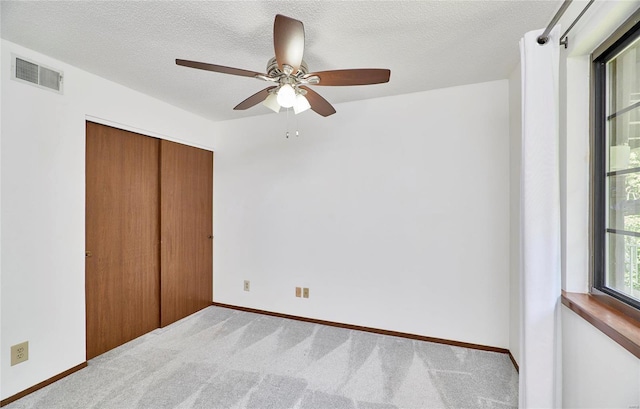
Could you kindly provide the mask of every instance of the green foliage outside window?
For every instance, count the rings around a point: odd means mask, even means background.
[[[625,240],[625,272],[624,283],[625,287],[640,291],[640,272],[636,269],[640,268],[640,249],[634,251],[633,246],[640,247],[640,238],[627,236]],[[633,173],[625,176],[625,191],[627,201],[640,201],[640,173]],[[624,219],[625,230],[636,232],[640,232],[640,214],[625,214]],[[640,151],[633,149],[630,154],[629,163],[630,168],[640,167]]]

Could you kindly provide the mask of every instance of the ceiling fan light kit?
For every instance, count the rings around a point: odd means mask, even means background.
[[[307,110],[311,108],[310,104],[305,96],[301,94],[297,94],[295,103],[293,107],[295,115],[296,114],[298,114]]]
[[[296,100],[296,92],[291,85],[285,83],[278,89],[277,94],[277,101],[282,107],[287,108],[291,108],[294,104]]]
[[[295,115],[310,109],[323,116],[329,116],[336,112],[332,105],[317,93],[309,88],[308,85],[329,86],[344,86],[377,84],[389,82],[390,70],[386,69],[355,69],[337,70],[309,73],[307,65],[303,60],[305,35],[303,23],[292,18],[281,15],[276,15],[274,23],[274,43],[275,57],[269,60],[267,67],[267,74],[241,69],[187,60],[176,59],[176,65],[234,75],[251,77],[275,84],[270,86],[249,97],[235,107],[234,110],[244,110],[261,103],[278,114],[280,107],[293,108]]]
[[[263,105],[272,110],[276,113],[279,113],[281,107],[278,103],[277,101],[277,97],[276,93],[270,93],[267,97],[263,102]]]

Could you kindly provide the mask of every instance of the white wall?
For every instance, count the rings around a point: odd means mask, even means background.
[[[563,179],[561,185],[563,225],[563,289],[573,292],[587,292],[589,283],[589,79],[590,61],[589,54],[640,6],[638,1],[595,2],[571,33],[568,50],[561,49],[561,75],[560,80],[561,108],[561,163]],[[640,361],[571,311],[563,307],[562,319],[563,369],[563,408],[636,407],[640,406]]]
[[[1,227],[2,221],[2,191],[1,187],[2,171],[1,173],[2,165],[2,142],[2,92],[3,88],[1,79],[5,77],[6,73],[6,70],[0,62],[0,334],[2,331],[2,318],[1,320],[2,312],[2,253],[1,249],[2,243],[1,239],[2,233]],[[0,354],[0,401],[2,398],[2,385],[3,371],[2,366],[3,358],[1,352]],[[5,47],[0,39],[0,57],[2,54],[2,49]],[[1,333],[0,336],[0,351],[2,346],[1,339]],[[0,6],[0,22],[1,20],[1,8]]]
[[[509,162],[508,80],[492,82],[337,105],[337,114],[326,119],[308,111],[297,118],[302,136],[285,139],[286,116],[274,114],[219,123],[216,145],[214,224],[215,234],[214,301],[308,317],[506,348],[509,344]],[[294,298],[294,286],[310,287],[310,300]],[[242,284],[245,279],[251,280],[251,292],[244,292]],[[295,117],[289,116],[290,129],[295,130]]]
[[[509,146],[510,150],[509,155],[510,170],[509,175],[510,208],[509,265],[509,349],[516,362],[520,363],[520,248],[521,244],[520,237],[520,203],[521,183],[520,179],[521,167],[522,132],[521,91],[521,68],[519,64],[509,76],[509,131],[510,135]]]
[[[6,398],[85,361],[84,237],[85,165],[85,121],[87,117],[102,118],[104,122],[141,133],[211,149],[214,128],[211,122],[121,86],[6,41],[2,41],[1,114],[2,118],[0,154],[2,195],[1,200],[1,305],[0,368],[1,372],[0,399]],[[64,96],[11,80],[9,72],[11,52],[64,71]],[[10,367],[10,345],[29,340],[29,361]]]
[[[562,306],[562,333],[564,346],[563,351],[563,365],[564,369],[563,384],[563,408],[592,408],[596,409],[611,408],[637,408],[640,402],[640,361],[625,349],[620,346],[599,330],[569,309]]]

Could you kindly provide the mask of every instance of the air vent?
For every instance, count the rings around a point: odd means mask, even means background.
[[[39,82],[42,86],[53,89],[57,91],[60,91],[61,76],[59,72],[43,67],[40,67],[39,74]]]
[[[31,82],[32,83],[38,84],[38,74],[39,66],[30,62],[23,60],[19,58],[16,58],[15,70],[15,74],[16,78]]]
[[[12,78],[22,81],[25,81],[43,88],[49,89],[62,94],[62,81],[63,77],[62,72],[49,68],[17,56],[13,56]]]

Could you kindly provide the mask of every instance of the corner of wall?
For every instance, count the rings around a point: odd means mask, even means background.
[[[2,127],[2,81],[0,81],[0,153],[2,148],[2,134],[3,136]],[[2,225],[1,220],[2,186],[2,174],[1,153],[0,156],[0,226]],[[4,60],[3,55],[5,51],[4,46],[2,40],[0,40],[0,62]],[[5,65],[0,63],[0,79],[5,77],[6,69],[3,68]],[[0,253],[0,288],[2,288],[2,263],[1,250]],[[3,355],[0,350],[0,378],[2,378],[2,371]],[[2,328],[2,318],[1,307],[0,310],[0,328]],[[0,290],[0,307],[2,304],[2,296]],[[1,248],[1,228],[0,230],[0,250]],[[0,18],[1,16],[1,8],[0,6]],[[1,385],[0,387],[0,397],[1,395]]]
[[[509,77],[509,158],[510,217],[509,215],[510,235],[509,264],[509,309],[510,313],[509,322],[509,349],[517,363],[520,359],[520,179],[521,157],[521,78],[520,65],[519,63]]]

